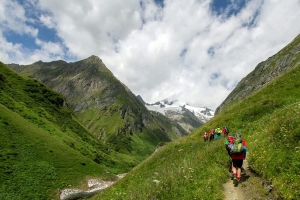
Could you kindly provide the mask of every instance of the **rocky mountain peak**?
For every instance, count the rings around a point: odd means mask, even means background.
[[[82,72],[85,71],[92,75],[93,74],[100,72],[110,73],[110,75],[112,75],[111,71],[108,69],[99,57],[93,55],[83,60],[78,61],[74,63],[73,62],[71,67],[75,69],[75,70],[72,71],[75,72],[77,74]]]
[[[175,100],[165,99],[152,104],[146,103],[144,103],[144,104],[148,110],[162,114],[171,120],[177,123],[184,129],[188,132],[190,132],[204,123],[210,120],[214,115],[214,111],[205,107],[194,107],[189,105],[189,104]],[[144,102],[142,98],[140,96],[136,98],[140,99],[139,100]]]
[[[89,57],[83,60],[86,60],[84,61],[95,62],[95,63],[99,62],[103,63],[102,60],[97,56],[93,55]]]

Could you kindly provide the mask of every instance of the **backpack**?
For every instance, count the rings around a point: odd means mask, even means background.
[[[242,154],[244,151],[244,146],[242,142],[242,139],[240,138],[236,138],[235,137],[234,142],[231,149],[231,154]]]
[[[229,128],[225,126],[224,129],[225,127],[226,133],[229,133]]]

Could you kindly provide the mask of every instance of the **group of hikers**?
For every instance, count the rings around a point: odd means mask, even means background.
[[[221,138],[221,134],[223,133],[224,138],[226,138],[225,144],[225,148],[230,158],[230,162],[229,167],[230,177],[233,181],[233,183],[236,187],[242,181],[241,179],[241,175],[243,163],[243,161],[246,157],[247,147],[246,141],[242,138],[242,134],[241,133],[237,133],[233,135],[229,135],[229,130],[225,125],[224,127],[210,130],[209,135],[205,130],[204,137],[204,141],[208,140],[209,137],[210,141]]]
[[[210,141],[220,139],[222,136],[221,137],[222,133],[225,138],[228,135],[229,131],[229,129],[225,126],[224,126],[221,128],[219,127],[215,129],[210,129],[209,132],[205,131],[203,137],[205,142],[209,140]]]

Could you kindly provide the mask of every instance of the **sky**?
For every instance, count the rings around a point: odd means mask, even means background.
[[[58,60],[64,60],[68,62],[75,62],[95,55],[99,57],[110,71],[136,95],[141,95],[145,102],[152,103],[165,99],[178,100],[200,107],[205,106],[213,110],[217,108],[236,86],[240,80],[253,70],[258,64],[279,51],[294,39],[300,32],[300,0],[150,0],[31,0],[0,0],[0,61],[4,63],[30,64],[40,60],[47,62]]]

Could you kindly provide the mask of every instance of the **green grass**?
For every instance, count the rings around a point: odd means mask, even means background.
[[[219,155],[224,156],[221,141],[214,143],[215,145],[207,143],[203,145],[198,144],[203,142],[197,139],[199,138],[185,138],[179,141],[171,143],[154,155],[148,160],[131,171],[125,178],[121,180],[113,187],[105,191],[92,199],[150,199],[154,197],[158,199],[221,199],[223,194],[214,191],[222,191],[222,185],[217,184],[220,182],[224,182],[227,176],[224,170],[224,163],[220,163]],[[207,156],[214,160],[210,162],[206,161]],[[210,154],[210,152],[217,152],[214,154]]]
[[[97,57],[91,57],[87,59],[73,63],[68,63],[61,61],[56,61],[48,63],[38,62],[31,65],[24,66],[20,65],[9,65],[14,69],[22,73],[42,81],[50,87],[59,90],[58,88],[64,88],[64,94],[68,105],[73,109],[78,120],[91,134],[94,137],[101,141],[110,150],[118,152],[125,160],[120,159],[131,166],[134,159],[136,164],[150,155],[161,141],[169,141],[172,139],[177,139],[179,136],[173,133],[170,127],[164,128],[165,123],[162,123],[150,114],[148,110],[143,106],[132,92],[116,79],[113,75],[103,64]],[[42,96],[39,88],[33,88],[29,87],[27,91],[33,96]],[[72,147],[76,147],[72,141],[67,143]],[[128,154],[132,157],[131,161],[127,163]],[[62,123],[63,129],[67,129],[65,123]],[[83,137],[90,135],[83,133]],[[42,101],[44,97],[39,97]],[[63,122],[63,119],[57,122]],[[81,130],[76,132],[80,134]],[[171,130],[169,134],[168,130]]]
[[[0,156],[0,199],[50,199],[57,198],[58,189],[80,186],[87,176],[92,177],[103,177],[112,176],[117,173],[125,172],[132,168],[136,163],[128,158],[110,149],[103,143],[97,139],[83,127],[72,113],[72,111],[65,106],[63,97],[59,94],[49,89],[37,81],[18,75],[0,63],[0,145],[1,149]],[[112,174],[103,174],[108,170]]]
[[[299,89],[300,65],[270,83],[264,88],[245,99],[233,101],[211,120],[201,127],[191,135],[166,145],[158,152],[133,170],[124,178],[118,182],[114,186],[103,191],[92,199],[150,199],[154,197],[158,199],[224,199],[222,184],[228,180],[228,156],[224,146],[224,139],[204,143],[202,137],[204,131],[221,126],[226,126],[230,128],[231,133],[241,132],[248,145],[249,154],[248,161],[252,169],[265,180],[272,179],[274,197],[288,199],[300,199],[300,124],[300,94]],[[256,183],[257,191],[263,199],[266,194]],[[252,176],[251,182],[256,182]]]
[[[58,189],[81,186],[86,177],[100,177],[104,178],[129,171],[153,152],[158,144],[165,135],[159,136],[160,132],[159,126],[153,123],[152,129],[143,128],[135,130],[131,133],[126,130],[119,132],[124,138],[110,133],[125,125],[121,119],[119,109],[123,106],[120,102],[113,105],[104,110],[90,110],[77,116],[66,106],[63,96],[53,91],[38,81],[18,75],[0,62],[0,144],[1,148],[0,159],[0,174],[1,180],[0,199],[51,199],[57,197]],[[107,140],[98,140],[100,135],[96,135],[92,132],[100,127],[107,130]],[[126,122],[134,122],[134,115],[139,112],[137,108],[131,108],[131,112],[127,112],[125,118]],[[79,117],[90,120],[83,121],[86,127],[79,122]],[[90,133],[87,129],[93,130]],[[110,174],[105,173],[110,170]]]

